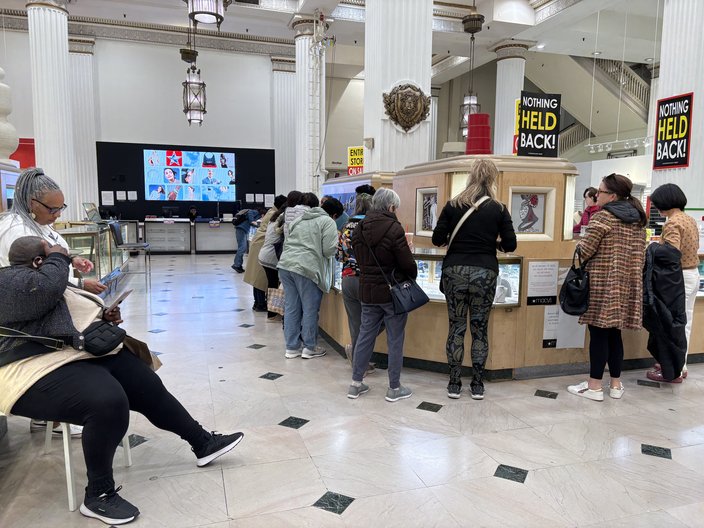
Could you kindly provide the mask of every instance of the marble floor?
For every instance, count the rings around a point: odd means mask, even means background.
[[[142,510],[134,526],[179,528],[310,527],[505,527],[703,527],[704,515],[704,365],[692,365],[683,385],[642,386],[643,370],[624,373],[625,398],[596,403],[567,394],[566,385],[582,380],[575,376],[487,384],[485,401],[447,399],[445,376],[405,368],[401,380],[415,391],[411,398],[394,403],[383,401],[388,380],[382,369],[366,378],[372,390],[355,401],[345,397],[351,374],[347,361],[333,350],[321,359],[285,359],[281,325],[266,322],[265,314],[252,312],[252,291],[230,267],[231,255],[152,256],[151,289],[145,289],[145,275],[129,275],[120,286],[136,289],[123,303],[124,328],[159,352],[164,365],[159,373],[167,386],[205,427],[225,432],[242,430],[246,438],[236,449],[206,468],[198,469],[188,445],[133,413],[131,423],[133,466],[122,467],[121,446],[115,459],[115,480],[124,487],[121,494]],[[61,438],[54,438],[52,451],[44,455],[42,434],[29,432],[28,419],[9,417],[7,436],[0,441],[0,527],[77,527],[102,525],[67,509]],[[86,484],[79,440],[73,440],[79,491]]]

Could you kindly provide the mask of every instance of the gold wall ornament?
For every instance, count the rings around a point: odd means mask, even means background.
[[[385,110],[391,121],[401,128],[406,133],[426,119],[429,114],[431,101],[430,97],[424,94],[421,88],[414,84],[408,83],[394,87],[390,93],[383,93],[383,99]]]

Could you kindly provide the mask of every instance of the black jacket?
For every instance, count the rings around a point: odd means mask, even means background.
[[[455,265],[470,265],[494,270],[498,273],[497,249],[507,252],[513,251],[518,247],[510,213],[504,205],[493,200],[489,200],[480,205],[461,226],[443,262],[443,267],[449,267]],[[460,220],[469,208],[465,207],[459,208],[448,202],[443,209],[433,232],[432,241],[435,246],[446,246],[451,235]],[[500,236],[501,243],[496,242]]]
[[[359,294],[361,302],[371,304],[382,304],[392,302],[390,290],[385,278],[392,280],[392,275],[399,282],[407,278],[415,279],[417,275],[417,267],[405,237],[404,229],[398,221],[395,214],[390,212],[372,212],[367,214],[354,230],[352,236],[352,245],[360,271],[360,283]],[[374,259],[375,255],[378,265]]]
[[[685,290],[681,264],[681,252],[669,244],[650,244],[647,249],[644,271],[643,304],[643,325],[649,333],[648,349],[662,367],[663,378],[669,381],[679,376],[684,365],[687,343],[685,329],[686,323]]]

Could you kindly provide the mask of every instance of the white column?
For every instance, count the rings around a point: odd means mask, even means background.
[[[315,45],[313,34],[314,21],[312,17],[297,17],[290,26],[297,31],[295,39],[296,56],[296,188],[303,192],[312,192],[319,194],[320,185],[324,176],[324,156],[323,147],[325,112],[324,98],[325,92],[325,47]]]
[[[71,36],[69,40],[69,56],[71,91],[71,104],[75,151],[76,155],[76,171],[75,175],[78,204],[85,202],[99,203],[96,150],[96,121],[93,74],[93,50],[95,42],[93,38],[75,37]]]
[[[656,116],[659,82],[659,63],[655,63],[648,67],[651,73],[650,94],[648,112],[647,130],[646,135],[649,139],[650,143],[645,148],[645,152],[646,156],[652,157],[655,141],[655,129],[657,120]]]
[[[0,68],[0,164],[11,164],[10,155],[15,152],[19,144],[19,139],[18,134],[14,126],[8,121],[7,117],[12,111],[11,91],[9,86],[3,82],[5,75],[4,69]]]
[[[433,0],[367,0],[365,10],[365,78],[364,101],[364,138],[374,138],[374,149],[365,148],[364,161],[364,172],[390,171],[395,172],[411,164],[428,161],[431,123],[426,119],[414,130],[407,133],[397,128],[385,113],[382,93],[389,93],[396,84],[412,83],[418,86],[426,96],[431,96],[432,17]]]
[[[58,0],[28,1],[27,6],[32,84],[33,118],[37,166],[42,167],[50,177],[54,179],[62,189],[68,209],[62,215],[63,219],[79,219],[83,217],[77,191],[75,176],[76,168],[71,110],[67,21],[68,13],[65,8],[65,2]]]
[[[524,85],[525,53],[535,43],[529,42],[506,40],[495,45],[490,49],[497,54],[496,96],[495,100],[493,153],[497,155],[510,155],[513,151],[513,139],[515,131],[515,100],[519,98]]]
[[[286,194],[297,188],[296,173],[296,85],[295,60],[288,58],[282,58],[272,57],[272,127],[272,144],[275,151],[276,194]]]
[[[704,139],[704,108],[701,104],[704,93],[704,70],[701,66],[704,43],[704,33],[701,29],[701,22],[704,18],[704,3],[700,0],[665,0],[664,6],[658,90],[658,99],[691,92],[695,93],[692,112],[690,156],[688,168],[670,169],[653,171],[651,186],[653,190],[663,183],[674,183],[681,187],[688,198],[688,208],[704,208],[704,180],[701,176],[704,169],[704,151],[701,147],[701,143]]]

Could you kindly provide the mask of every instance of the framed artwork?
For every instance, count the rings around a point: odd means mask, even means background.
[[[515,232],[518,240],[553,240],[555,201],[555,189],[544,187],[510,187],[509,192],[509,198],[510,210]]]
[[[439,212],[438,209],[438,192],[437,187],[431,187],[427,188],[418,188],[416,191],[416,215],[415,236],[422,236],[431,237],[437,222]]]

